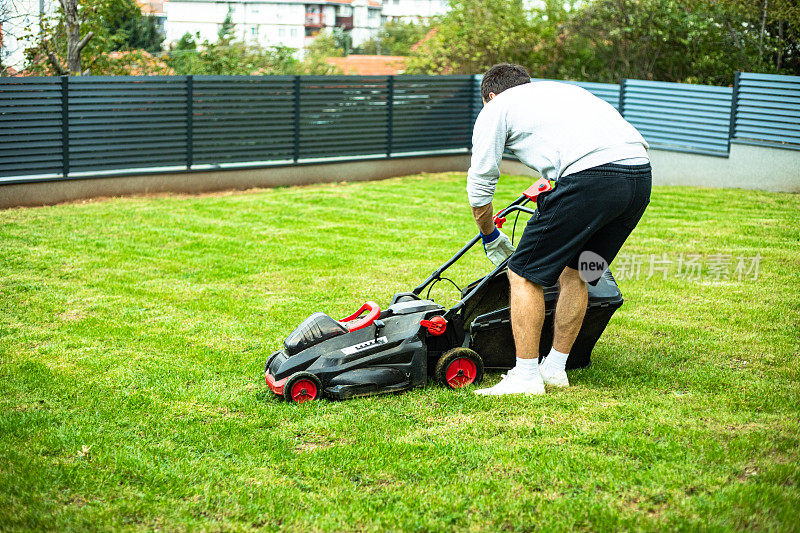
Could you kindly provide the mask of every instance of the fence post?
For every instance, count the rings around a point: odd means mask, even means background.
[[[391,157],[393,146],[393,113],[394,91],[394,75],[389,75],[387,83],[388,92],[387,101],[387,144],[386,153],[387,159]]]
[[[624,117],[625,109],[625,99],[627,87],[627,79],[622,79],[620,83],[620,89],[618,106],[620,115]]]
[[[193,75],[188,75],[186,78],[186,110],[187,108],[186,123],[187,132],[186,139],[186,164],[187,170],[190,170],[193,164],[193,81]]]
[[[728,145],[728,149],[730,152],[730,141],[735,135],[736,122],[738,107],[738,95],[741,71],[736,71],[732,91],[732,95],[729,126]]]
[[[62,176],[67,179],[70,169],[69,142],[69,79],[67,75],[61,76],[61,106],[62,144]]]
[[[475,99],[480,95],[475,92],[480,92],[480,88],[477,82],[477,75],[472,75],[469,80],[470,84],[469,98],[468,105],[468,111],[470,119],[469,119],[474,129],[473,117],[474,119],[474,103]],[[471,151],[472,145],[472,135],[468,133],[466,147],[467,151]]]
[[[299,75],[296,75],[294,79],[294,147],[293,158],[295,163],[297,163],[300,157],[300,83],[301,79]]]

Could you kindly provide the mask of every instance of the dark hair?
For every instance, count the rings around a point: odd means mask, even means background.
[[[484,75],[481,84],[481,95],[484,101],[489,101],[489,93],[492,92],[496,95],[507,89],[530,82],[530,76],[525,67],[515,64],[503,63],[492,66]]]

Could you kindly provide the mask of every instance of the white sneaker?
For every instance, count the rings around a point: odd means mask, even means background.
[[[515,371],[517,369],[511,369],[508,373],[504,375],[499,383],[490,388],[475,390],[475,394],[496,396],[514,394],[527,394],[538,395],[545,394],[544,384],[541,377],[538,372],[533,377],[524,377]]]
[[[545,384],[557,387],[568,387],[569,383],[566,372],[565,370],[550,370],[546,364],[546,357],[540,365],[539,363],[539,372],[544,383]]]

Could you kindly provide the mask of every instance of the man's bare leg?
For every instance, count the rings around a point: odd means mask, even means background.
[[[588,293],[586,283],[581,279],[577,270],[566,267],[559,278],[560,290],[555,312],[553,345],[550,353],[541,365],[540,370],[545,383],[560,386],[568,386],[565,367],[568,355],[578,335],[582,325],[588,301]]]
[[[541,331],[544,320],[545,306],[542,287],[508,270],[511,294],[511,320],[517,355],[515,367],[504,377],[502,381],[493,387],[475,392],[483,395],[525,394],[545,394],[544,384],[540,375],[538,366],[539,346]]]
[[[516,356],[521,359],[539,359],[539,346],[545,311],[545,305],[542,287],[508,270],[511,293],[511,321],[516,350]]]

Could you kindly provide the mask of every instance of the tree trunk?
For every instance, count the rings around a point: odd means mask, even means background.
[[[760,33],[759,36],[759,62],[760,64],[762,59],[764,50],[763,43],[764,39],[766,22],[768,6],[768,0],[764,0],[762,13]]]
[[[81,40],[80,33],[80,27],[81,23],[78,12],[77,0],[60,0],[61,5],[64,12],[67,37],[67,70],[70,75],[76,76],[81,74],[81,52],[88,42],[93,36],[93,32],[88,32]]]

